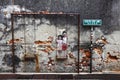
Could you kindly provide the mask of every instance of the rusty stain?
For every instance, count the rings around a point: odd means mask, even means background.
[[[112,56],[109,51],[107,54],[108,55],[107,60],[109,62],[113,61],[117,61],[119,58],[116,56]]]
[[[14,43],[18,43],[22,41],[21,39],[12,39],[6,42],[9,44],[12,44],[14,41]]]
[[[41,45],[43,44],[46,45],[44,44],[51,45],[52,42],[50,41],[42,41],[38,40],[38,41],[33,42],[38,45]]]
[[[35,54],[35,57],[36,67],[35,71],[36,69],[36,72],[40,72],[39,60],[38,54]]]
[[[94,52],[95,51],[100,55],[101,55],[103,51],[102,48],[98,47],[93,48]]]
[[[45,49],[41,50],[42,51],[49,54],[51,52],[55,50],[56,49],[50,46],[46,46]]]

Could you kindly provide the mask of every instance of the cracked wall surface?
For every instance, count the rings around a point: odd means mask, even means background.
[[[0,39],[1,53],[0,57],[1,57],[0,71],[3,72],[12,72],[11,60],[8,59],[11,59],[11,44],[7,43],[12,39],[11,34],[11,16],[10,14],[14,11],[38,12],[41,11],[57,12],[70,13],[80,13],[80,71],[83,72],[89,72],[89,65],[90,57],[86,54],[90,54],[89,50],[90,44],[90,27],[83,26],[82,24],[82,20],[87,18],[88,19],[102,19],[103,24],[99,28],[98,26],[94,27],[93,38],[94,47],[93,48],[93,71],[119,71],[119,64],[120,58],[119,60],[120,51],[119,47],[120,42],[119,39],[120,27],[119,29],[120,23],[120,17],[119,13],[120,1],[118,0],[45,0],[47,1],[41,0],[0,0]],[[14,26],[15,36],[16,39],[20,39],[24,42],[33,43],[28,47],[27,48],[29,52],[34,52],[33,44],[35,39],[38,40],[46,40],[49,36],[55,36],[61,32],[55,32],[56,30],[56,26],[60,27],[60,26],[64,27],[67,26],[71,27],[67,29],[68,31],[68,42],[70,43],[73,51],[76,50],[75,55],[77,57],[77,49],[72,46],[77,44],[78,43],[73,41],[78,39],[77,38],[77,29],[75,26],[77,25],[76,21],[77,21],[76,17],[72,17],[67,18],[63,16],[61,17],[58,16],[57,19],[54,17],[48,17],[44,16],[43,18],[40,17],[35,19],[35,25],[34,22],[34,18],[32,18],[32,16],[24,18],[26,19],[19,17],[16,17],[16,18]],[[45,67],[47,68],[48,66],[48,70],[44,70],[40,72],[60,72],[75,72],[75,69],[66,63],[58,62],[58,65],[51,67],[51,68],[58,67],[51,71],[50,71],[50,65]],[[25,65],[29,64],[32,65],[36,65],[35,62],[27,63],[26,64],[19,62],[19,58],[23,56],[24,55],[18,53],[22,53],[25,52],[25,46],[17,45],[16,47],[17,51],[15,52],[17,56],[16,55],[16,60],[18,60],[15,65]],[[23,67],[17,66],[17,69],[19,73],[23,68],[23,72],[29,72],[30,69],[32,73],[35,71],[34,66],[33,66],[31,70],[31,66],[21,66]],[[42,60],[47,62],[51,61],[49,59],[45,57],[46,58]],[[47,56],[48,58],[48,55],[43,53],[38,56]],[[47,36],[45,37],[40,37],[38,33],[43,34],[43,36]],[[34,32],[34,26],[38,26]],[[24,36],[26,36],[26,40],[24,40]],[[67,68],[62,67],[67,65]],[[63,28],[60,28],[62,32]],[[102,37],[100,36],[104,36],[104,40]],[[54,57],[56,56],[54,55],[50,55]],[[24,34],[24,29],[26,33]],[[26,26],[26,29],[23,27]],[[55,45],[55,41],[54,39],[54,43]],[[46,66],[42,66],[43,68]],[[39,32],[42,31],[44,32]]]

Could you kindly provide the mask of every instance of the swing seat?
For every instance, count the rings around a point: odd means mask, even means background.
[[[33,63],[35,59],[35,55],[31,54],[25,54],[24,57],[24,61],[33,61]]]

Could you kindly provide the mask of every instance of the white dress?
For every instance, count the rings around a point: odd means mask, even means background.
[[[63,37],[63,43],[67,44],[67,37]]]
[[[57,48],[58,50],[62,50],[62,48],[63,40],[57,40]]]

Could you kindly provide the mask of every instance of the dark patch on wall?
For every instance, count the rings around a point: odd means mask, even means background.
[[[101,27],[101,31],[102,30],[104,34],[111,34],[114,30],[118,30],[120,28],[118,27],[114,27],[119,25],[119,21],[117,17],[115,17],[117,11],[118,14],[119,12],[119,10],[117,10],[113,11],[113,14],[112,11],[112,7],[114,7],[113,5],[117,4],[120,1],[118,0],[113,0],[115,1],[111,0],[14,0],[14,4],[17,5],[21,5],[19,6],[24,7],[34,12],[42,11],[45,10],[45,11],[47,10],[51,12],[59,12],[61,11],[67,13],[80,13],[81,24],[82,26],[82,21],[84,18],[88,18],[99,19],[99,18],[103,20],[103,26]],[[9,4],[12,4],[12,0],[0,0],[0,3],[1,7]],[[118,6],[119,8],[119,5]],[[119,17],[119,14],[118,15]]]

